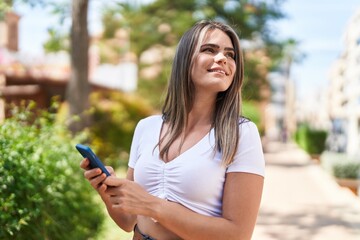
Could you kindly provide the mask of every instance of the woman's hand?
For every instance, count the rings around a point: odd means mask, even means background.
[[[112,207],[117,209],[120,211],[125,212],[130,214],[148,216],[152,217],[153,208],[160,199],[153,196],[148,193],[138,184],[132,181],[125,179],[121,179],[114,177],[108,177],[103,183],[108,186],[105,192],[109,197]]]
[[[89,164],[90,164],[89,160],[86,158],[81,161],[80,166],[82,168],[85,170],[84,174],[85,178],[89,181],[93,188],[96,190],[100,193],[104,193],[107,187],[107,186],[103,183],[106,178],[106,174],[102,172],[100,168],[98,168],[90,169]],[[106,168],[112,176],[116,176],[113,168],[109,166],[106,166]]]
[[[109,166],[105,166],[111,175],[110,177],[107,177],[105,173],[102,173],[101,169],[99,168],[90,169],[89,163],[90,164],[89,160],[86,158],[80,162],[80,167],[85,170],[84,176],[90,183],[93,188],[98,191],[99,194],[105,204],[109,214],[114,221],[116,222],[119,227],[128,232],[131,232],[134,228],[135,223],[136,225],[136,216],[134,215],[127,214],[123,212],[119,211],[113,209],[112,205],[114,205],[110,202],[110,198],[106,191],[109,187],[104,183],[107,178],[112,178],[117,179],[113,168]]]

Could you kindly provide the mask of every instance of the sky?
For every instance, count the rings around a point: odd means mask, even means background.
[[[295,82],[298,99],[304,99],[320,90],[324,89],[328,85],[329,73],[331,66],[345,48],[343,39],[345,28],[351,17],[360,6],[360,0],[285,0],[281,7],[287,17],[272,24],[280,39],[293,38],[300,42],[300,50],[306,56],[301,63],[292,65],[291,74],[291,78]],[[49,26],[59,24],[58,21],[43,9],[38,8],[32,9],[21,7],[16,7],[21,16],[19,31],[20,38],[19,43],[20,51],[31,54],[37,54],[42,51],[42,44],[48,38],[46,30]],[[98,5],[99,1],[92,0],[90,5],[89,24],[89,29],[92,34],[101,31],[100,16],[100,11],[95,11],[100,8]]]
[[[320,91],[323,91],[329,83],[329,72],[332,65],[345,49],[344,40],[344,34],[346,26],[357,10],[360,10],[360,0],[288,0],[283,5],[283,11],[289,16],[285,19],[275,24],[280,37],[290,37],[294,38],[300,42],[300,51],[305,54],[305,58],[299,63],[292,66],[291,73],[292,79],[295,83],[299,101],[315,95]]]

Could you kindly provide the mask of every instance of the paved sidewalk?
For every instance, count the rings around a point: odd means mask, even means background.
[[[310,160],[309,156],[293,144],[269,143],[265,147],[265,156],[267,166],[263,198],[257,223],[253,236],[253,240],[360,240],[360,198],[351,193],[349,190],[339,187],[331,176],[322,170],[320,166]]]

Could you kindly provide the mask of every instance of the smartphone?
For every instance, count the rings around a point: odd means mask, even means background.
[[[91,149],[90,147],[85,145],[79,144],[78,145],[77,143],[76,148],[80,153],[83,157],[88,159],[90,163],[90,168],[99,168],[103,171],[102,172],[106,174],[106,176],[110,176],[111,175],[105,167],[105,166],[101,161]]]

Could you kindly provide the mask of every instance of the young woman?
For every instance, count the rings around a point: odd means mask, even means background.
[[[99,193],[106,205],[110,215],[119,226],[126,231],[134,231],[134,239],[155,239],[159,240],[186,239],[195,240],[200,239],[211,240],[251,239],[260,204],[263,186],[265,165],[260,138],[255,124],[240,116],[241,100],[241,88],[243,80],[243,60],[238,37],[232,28],[220,22],[203,21],[196,24],[184,34],[179,43],[174,60],[167,95],[161,116],[152,116],[140,121],[135,130],[130,154],[129,167],[126,179],[117,178],[110,167],[113,176],[107,178],[99,169],[88,170],[88,160],[84,159],[80,166],[85,169],[85,176]]]

